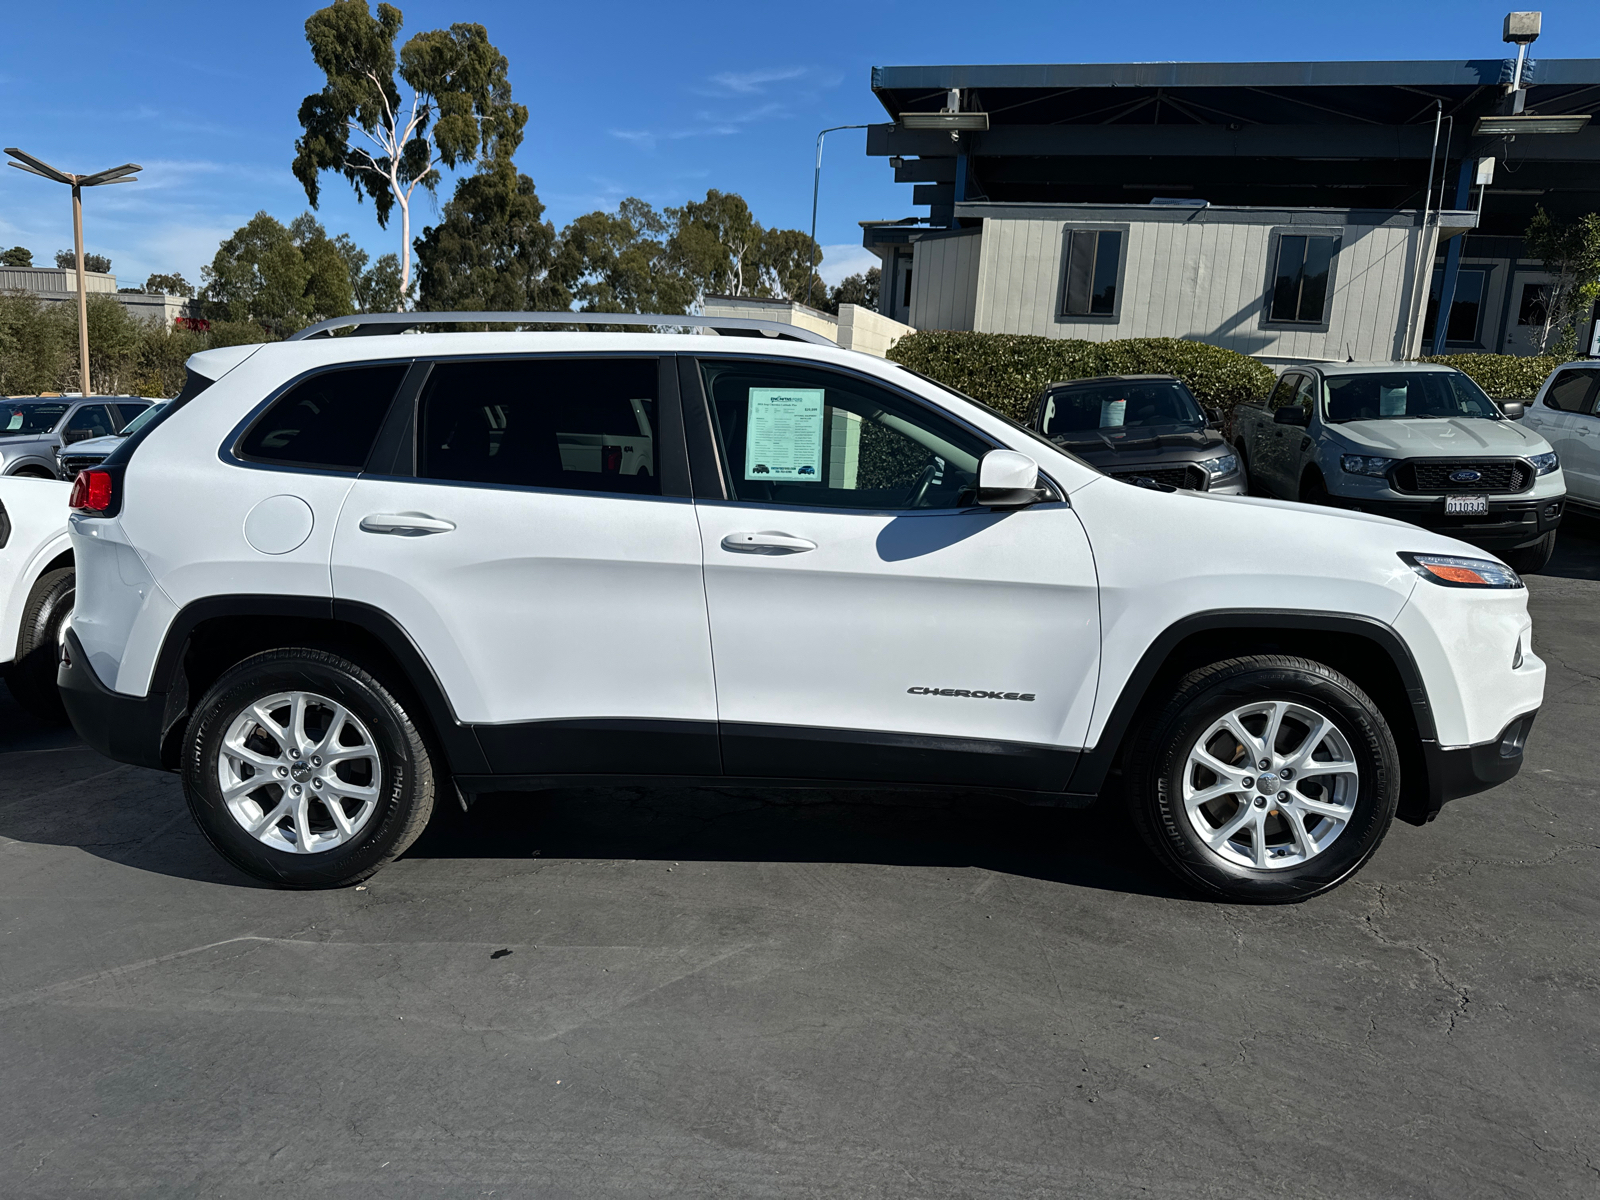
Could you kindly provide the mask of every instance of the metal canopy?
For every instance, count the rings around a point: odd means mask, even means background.
[[[934,226],[954,224],[956,202],[1143,204],[1158,196],[1204,199],[1221,206],[1423,208],[1437,102],[1445,118],[1433,204],[1455,207],[1461,162],[1493,155],[1505,170],[1485,197],[1484,232],[1519,235],[1538,204],[1564,218],[1600,209],[1600,130],[1591,125],[1580,133],[1474,137],[1477,118],[1502,111],[1513,59],[1453,61],[884,66],[873,70],[873,91],[889,115],[940,108],[952,87],[961,89],[961,110],[987,113],[991,129],[959,138],[882,123],[868,130],[868,155],[899,157],[896,181],[916,184],[913,203],[930,205]],[[1546,117],[1600,112],[1600,59],[1546,59],[1526,63],[1526,111]]]
[[[653,314],[556,312],[476,312],[426,312],[359,314],[323,320],[291,335],[287,340],[296,341],[332,335],[335,330],[352,329],[355,335],[399,334],[419,326],[474,324],[521,325],[575,325],[645,327],[661,329],[706,328],[723,336],[770,337],[838,348],[836,343],[822,335],[794,325],[757,319]]]

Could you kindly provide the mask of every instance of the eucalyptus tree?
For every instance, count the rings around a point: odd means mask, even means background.
[[[418,190],[434,193],[442,171],[483,158],[509,160],[521,139],[528,110],[512,101],[507,59],[490,43],[484,26],[467,22],[416,34],[395,50],[403,19],[400,9],[382,2],[373,14],[365,0],[336,0],[308,17],[304,28],[314,61],[325,77],[325,87],[304,100],[298,114],[304,134],[297,140],[293,169],[314,209],[318,205],[321,173],[334,170],[351,184],[358,198],[371,197],[380,226],[386,228],[394,208],[400,210],[399,304],[411,286],[412,204]]]

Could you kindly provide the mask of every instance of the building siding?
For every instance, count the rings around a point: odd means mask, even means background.
[[[1064,211],[1060,217],[985,218],[981,234],[917,242],[912,323],[921,328],[970,329],[1097,341],[1135,337],[1175,337],[1201,340],[1264,358],[1316,360],[1383,359],[1406,356],[1405,335],[1418,279],[1418,252],[1431,263],[1437,234],[1430,229],[1426,236],[1407,214],[1286,212],[1265,220],[1255,212],[1235,222],[1213,209],[1204,220],[1140,219],[1140,209],[1128,208],[1082,220]],[[1340,239],[1326,329],[1266,327],[1267,270],[1276,232],[1335,232]],[[1071,226],[1127,227],[1120,314],[1117,320],[1073,320],[1058,316],[1066,231]],[[1410,330],[1413,347],[1421,336],[1418,328]]]

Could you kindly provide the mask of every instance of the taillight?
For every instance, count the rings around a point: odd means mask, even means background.
[[[102,470],[82,470],[76,477],[69,499],[69,507],[80,512],[105,513],[113,502],[113,479],[111,474]]]

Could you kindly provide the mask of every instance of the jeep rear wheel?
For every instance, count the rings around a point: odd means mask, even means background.
[[[1321,663],[1285,656],[1262,656],[1224,661],[1193,672],[1179,682],[1171,700],[1148,718],[1135,736],[1128,775],[1131,816],[1157,857],[1187,883],[1208,894],[1250,904],[1300,901],[1331,889],[1355,873],[1373,855],[1392,821],[1399,795],[1399,753],[1381,711],[1352,681]]]
[[[65,724],[67,719],[57,684],[57,672],[65,624],[73,609],[75,597],[75,570],[69,567],[47,572],[36,581],[25,604],[18,637],[16,656],[6,680],[9,689],[19,704],[32,715],[51,722]]]
[[[187,729],[182,781],[191,811],[208,840],[227,859],[246,873],[279,886],[297,888],[342,886],[358,882],[407,849],[426,825],[434,803],[434,771],[421,733],[400,702],[370,672],[336,655],[311,649],[281,649],[257,655],[226,671],[196,707]]]

